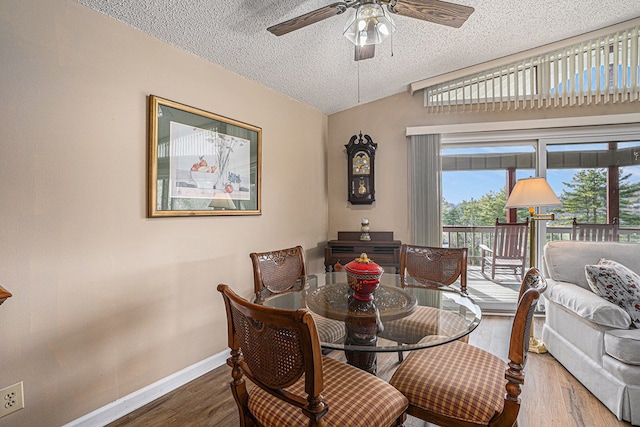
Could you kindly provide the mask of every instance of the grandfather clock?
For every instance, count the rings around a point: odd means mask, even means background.
[[[348,158],[348,199],[351,204],[372,204],[375,200],[375,185],[374,174],[375,152],[378,144],[374,142],[368,134],[363,137],[361,131],[359,135],[355,135],[350,138],[349,143],[345,145]]]

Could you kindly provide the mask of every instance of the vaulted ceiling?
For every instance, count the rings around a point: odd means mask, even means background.
[[[397,29],[391,38],[377,46],[375,58],[354,62],[354,46],[342,34],[346,21],[353,13],[354,9],[278,37],[267,31],[268,27],[331,4],[334,0],[242,0],[238,1],[210,0],[75,0],[143,32],[227,69],[328,114],[405,91],[410,83],[592,31],[640,16],[640,1],[622,0],[458,0],[454,2],[476,9],[459,29],[393,14]]]

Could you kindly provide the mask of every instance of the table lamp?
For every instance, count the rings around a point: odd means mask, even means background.
[[[230,195],[226,193],[216,193],[208,206],[218,210],[235,210],[236,207]]]
[[[517,182],[510,194],[505,207],[508,209],[525,207],[529,209],[530,225],[530,267],[535,267],[536,249],[536,239],[535,222],[542,220],[555,220],[554,213],[536,213],[534,208],[539,207],[560,206],[561,202],[551,188],[544,177],[530,178],[522,179]],[[530,347],[530,351],[538,353],[545,353],[547,350],[543,342],[533,337],[533,324],[531,328]]]

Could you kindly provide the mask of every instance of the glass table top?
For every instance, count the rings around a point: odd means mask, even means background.
[[[428,288],[418,287],[419,283],[406,276],[402,282],[399,275],[383,273],[372,301],[359,301],[353,297],[353,291],[348,287],[346,272],[333,272],[308,275],[306,282],[297,286],[295,291],[269,296],[263,304],[272,307],[287,309],[308,308],[314,316],[323,348],[360,352],[386,352],[415,350],[447,343],[464,337],[477,327],[481,319],[481,310],[473,300],[452,287]],[[326,333],[325,329],[331,329],[333,334]]]

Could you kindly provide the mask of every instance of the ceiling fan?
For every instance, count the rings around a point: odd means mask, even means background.
[[[465,6],[438,0],[352,0],[344,2],[336,2],[270,27],[266,29],[275,35],[280,36],[315,23],[336,15],[340,15],[350,8],[356,8],[356,12],[345,28],[344,35],[356,45],[355,56],[356,61],[374,57],[375,45],[381,43],[395,28],[393,21],[381,5],[385,5],[388,12],[452,27],[459,28],[474,11],[473,7]]]

